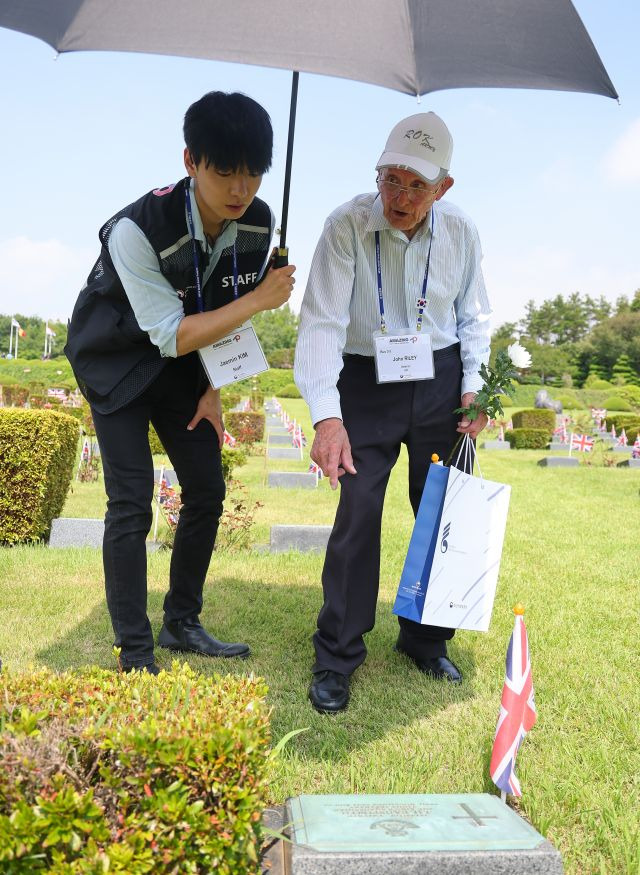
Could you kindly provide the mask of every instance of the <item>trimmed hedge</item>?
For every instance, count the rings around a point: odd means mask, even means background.
[[[147,873],[208,872],[218,875],[247,875],[258,872],[262,835],[261,814],[266,802],[270,764],[268,713],[265,703],[266,688],[260,679],[198,675],[188,666],[175,663],[173,669],[156,677],[139,673],[123,675],[98,669],[56,675],[48,669],[29,675],[0,675],[0,871],[21,875],[44,871],[61,875],[85,875],[109,872],[131,875]]]
[[[166,455],[166,452],[158,435],[153,425],[150,423],[149,428],[148,439],[152,455]]]
[[[221,451],[221,459],[222,471],[225,483],[229,483],[232,477],[235,468],[246,464],[247,459],[247,455],[245,451],[239,448],[231,448],[225,445]]]
[[[252,411],[233,411],[226,414],[225,418],[226,422],[226,426],[231,435],[239,442],[243,444],[252,444],[260,441],[264,438],[265,424],[265,417],[263,413]]]
[[[298,388],[294,382],[290,382],[281,388],[277,395],[282,398],[300,398],[301,394]]]
[[[519,411],[513,414],[512,419],[514,430],[521,429],[537,430],[544,429],[550,438],[556,426],[556,414],[554,410],[546,409],[531,408]]]
[[[559,392],[555,394],[554,400],[562,402],[563,409],[581,409],[584,405],[580,402],[578,400],[574,393],[567,392]]]
[[[633,427],[640,424],[640,415],[633,413],[624,413],[607,413],[606,420],[606,427],[607,431],[611,430],[612,424],[618,432],[622,428],[628,429],[629,427]]]
[[[62,511],[72,477],[79,432],[78,421],[64,413],[45,410],[4,409],[0,409],[0,542],[11,543],[34,541],[47,537],[53,520]]]
[[[539,449],[546,448],[549,442],[549,435],[547,429],[531,428],[515,428],[505,432],[505,438],[514,449]]]
[[[628,412],[632,411],[632,405],[624,399],[618,396],[610,396],[603,402],[603,407],[608,410]]]

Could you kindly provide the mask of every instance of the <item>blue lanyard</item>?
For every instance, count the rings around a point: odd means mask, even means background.
[[[430,263],[431,249],[433,239],[434,223],[434,210],[432,206],[431,211],[431,234],[422,288],[421,296],[417,301],[417,316],[416,331],[420,333],[422,326],[424,309],[426,306],[426,296]],[[379,304],[381,333],[386,333],[386,324],[384,312],[384,304],[382,286],[381,255],[380,238],[380,232],[376,230],[375,235],[376,265],[377,281]]]
[[[204,311],[204,305],[198,255],[192,211],[189,186],[187,182],[185,185],[185,199],[189,232],[191,237],[197,300],[197,309],[200,314]],[[234,299],[238,299],[238,276],[236,242],[234,241],[232,249],[233,273],[233,287]]]

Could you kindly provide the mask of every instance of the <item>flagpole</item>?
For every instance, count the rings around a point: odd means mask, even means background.
[[[48,333],[47,335],[48,327],[48,322],[49,321],[45,322],[45,326],[44,343],[43,358],[46,359],[47,355],[47,345]]]
[[[571,457],[572,448],[573,442],[573,431],[572,431],[570,436],[569,447],[569,453],[568,455],[570,459]]]
[[[14,332],[13,320],[12,320],[10,328],[10,343],[8,355],[10,356],[12,355],[13,345],[13,330]]]

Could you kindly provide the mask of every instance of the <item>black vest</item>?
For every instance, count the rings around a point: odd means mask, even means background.
[[[99,412],[108,413],[125,405],[143,391],[157,376],[168,361],[139,326],[109,253],[108,242],[111,231],[119,218],[128,217],[142,230],[156,253],[160,270],[182,300],[185,314],[190,315],[197,312],[193,247],[185,216],[185,188],[191,181],[187,178],[176,184],[149,192],[108,220],[100,230],[101,252],[76,302],[69,325],[66,352],[82,393]],[[263,201],[256,197],[237,224],[236,248],[240,295],[252,290],[258,284],[265,266],[273,231],[271,210]],[[205,310],[216,309],[233,301],[233,248],[224,249],[203,291]],[[197,243],[201,277],[205,271],[206,257]]]

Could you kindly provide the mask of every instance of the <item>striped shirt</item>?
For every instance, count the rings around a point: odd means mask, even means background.
[[[463,371],[462,393],[478,391],[483,382],[478,373],[481,364],[488,362],[490,341],[489,306],[480,264],[482,256],[478,235],[474,225],[458,207],[440,200],[433,207],[433,238],[430,213],[410,241],[402,231],[393,228],[383,215],[382,203],[376,192],[360,195],[337,209],[328,218],[315,252],[301,309],[294,373],[296,383],[309,406],[313,424],[330,417],[341,417],[340,399],[336,386],[343,364],[342,353],[374,356],[372,333],[381,327],[376,272],[375,231],[379,231],[385,320],[388,329],[412,332],[416,330],[417,301],[421,296],[429,245],[432,238],[432,245],[422,330],[431,333],[434,351],[460,342]]]

